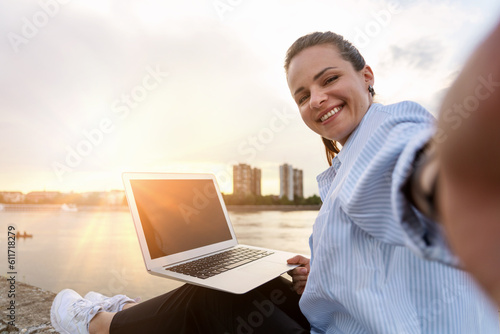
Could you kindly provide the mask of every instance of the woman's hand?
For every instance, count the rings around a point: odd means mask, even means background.
[[[437,190],[438,201],[437,206],[451,247],[460,258],[465,267],[475,278],[496,302],[500,306],[500,136],[500,64],[498,60],[500,56],[500,23],[474,53],[449,91],[443,103],[439,119],[439,136],[435,138],[438,148],[440,167]]]
[[[287,273],[292,277],[293,286],[292,284],[293,289],[297,294],[301,295],[304,291],[310,270],[310,259],[307,258],[300,255],[297,255],[287,260],[287,264],[299,264],[300,266],[293,269]]]

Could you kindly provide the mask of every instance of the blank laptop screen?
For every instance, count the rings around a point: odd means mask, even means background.
[[[213,180],[171,179],[173,180],[158,179],[156,180],[131,180],[131,185],[151,258],[152,260],[161,257],[232,239],[231,235]]]

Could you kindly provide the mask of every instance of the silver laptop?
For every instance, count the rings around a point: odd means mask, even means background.
[[[296,267],[296,265],[288,265],[285,261],[297,254],[293,253],[238,244],[228,213],[214,175],[210,174],[135,173],[124,173],[123,178],[127,200],[132,216],[147,271],[151,274],[237,294],[244,293],[265,283]]]

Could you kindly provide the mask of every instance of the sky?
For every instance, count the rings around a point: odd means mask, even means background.
[[[315,176],[328,167],[320,137],[304,125],[288,90],[282,63],[286,50],[297,38],[310,32],[330,30],[341,34],[356,45],[374,72],[377,101],[386,104],[407,100],[416,101],[436,115],[441,99],[474,48],[500,18],[500,5],[497,0],[457,1],[419,1],[351,0],[347,1],[301,0],[200,0],[182,1],[160,0],[9,0],[0,2],[0,135],[0,191],[46,191],[80,192],[122,189],[121,172],[132,171],[201,172],[215,174],[223,192],[232,193],[232,165],[245,162],[262,170],[262,194],[279,194],[279,165],[286,163],[304,171],[304,196],[317,194]]]

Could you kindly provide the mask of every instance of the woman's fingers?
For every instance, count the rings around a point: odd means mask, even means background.
[[[309,265],[310,259],[309,259],[305,257],[300,255],[297,255],[287,260],[287,263],[290,264],[308,265]]]
[[[299,264],[300,266],[293,269],[287,273],[292,277],[292,283],[293,281],[292,287],[295,292],[299,294],[303,293],[307,281],[310,268],[309,265],[310,259],[300,255],[297,255],[287,260],[287,263],[292,264]]]

